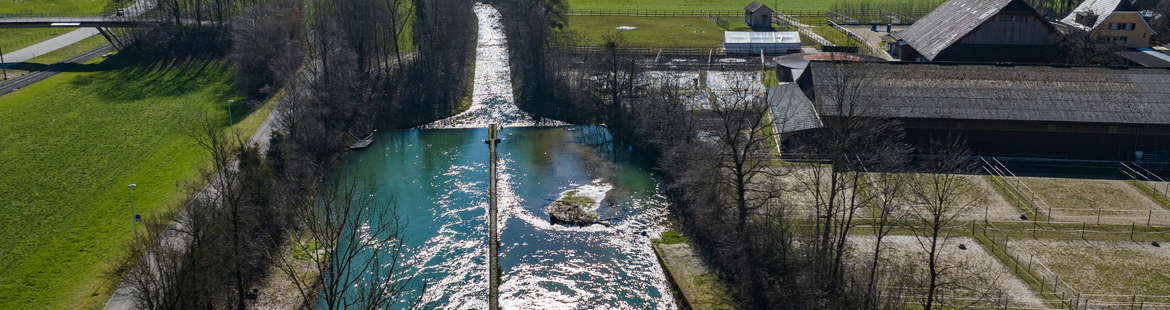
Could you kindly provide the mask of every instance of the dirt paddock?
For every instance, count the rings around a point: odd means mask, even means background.
[[[959,306],[979,300],[974,306],[979,307],[994,307],[1006,305],[1012,308],[1045,309],[1044,303],[1028,286],[1019,279],[994,256],[989,253],[976,241],[967,237],[952,237],[942,246],[941,255],[942,265],[953,271],[942,275],[941,280],[948,282],[959,282],[970,290],[960,289],[945,295],[959,298],[943,303]],[[884,256],[893,265],[900,265],[910,270],[904,270],[900,273],[913,275],[914,279],[900,281],[912,283],[922,282],[927,273],[927,254],[916,236],[896,235],[884,237],[882,244]],[[855,261],[867,261],[872,255],[876,237],[860,235],[851,237],[850,245],[855,251]],[[959,248],[960,243],[968,248],[964,250]]]

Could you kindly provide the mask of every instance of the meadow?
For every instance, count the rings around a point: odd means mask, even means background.
[[[196,180],[198,169],[208,163],[200,148],[183,132],[187,125],[206,116],[221,120],[227,131],[227,100],[240,99],[233,83],[230,67],[221,61],[138,64],[132,55],[116,55],[107,59],[100,58],[0,98],[0,146],[0,203],[0,260],[0,309],[93,309],[102,307],[110,296],[103,289],[102,273],[133,237],[127,184],[136,183],[133,206],[147,218],[178,208],[186,193],[180,184]],[[252,111],[237,103],[233,110],[237,133],[250,134],[266,118],[271,105]]]
[[[602,41],[603,36],[609,33],[621,32],[628,44],[633,47],[685,47],[712,48],[721,47],[724,29],[704,17],[641,17],[619,16],[568,16],[568,26],[562,31],[578,37],[581,45],[599,45]],[[637,27],[631,30],[617,30],[621,26]]]
[[[669,1],[649,0],[568,0],[570,9],[596,10],[600,9],[607,10],[612,9],[635,10],[741,10],[752,1],[736,0],[673,0]],[[764,4],[776,10],[827,10],[835,1],[801,0],[795,1],[760,1]]]

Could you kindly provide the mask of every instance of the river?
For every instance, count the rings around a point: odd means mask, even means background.
[[[513,104],[506,47],[499,12],[487,4],[474,6],[479,20],[479,39],[472,106],[467,112],[417,129],[378,133],[371,147],[351,153],[346,159],[340,174],[373,183],[378,199],[393,199],[407,223],[405,244],[413,274],[430,285],[422,297],[442,309],[486,309],[488,285],[487,256],[488,147],[485,142],[489,122],[504,125],[499,151],[499,201],[500,265],[503,270],[500,304],[506,309],[676,309],[669,287],[649,242],[664,230],[667,207],[660,180],[647,168],[612,153],[602,141],[609,140],[603,127],[572,126],[550,121],[537,123]],[[613,226],[568,227],[550,224],[544,206],[566,192],[574,191],[595,196],[597,212]]]

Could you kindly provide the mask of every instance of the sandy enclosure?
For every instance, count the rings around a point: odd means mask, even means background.
[[[986,218],[991,221],[1018,221],[1022,211],[1010,204],[988,184],[986,180],[980,175],[962,175],[962,179],[970,183],[974,195],[981,198],[964,213],[958,217],[961,221],[980,220]],[[795,215],[810,216],[815,213],[813,206],[815,197],[807,191],[811,179],[810,168],[803,168],[792,171],[787,175],[780,178],[785,183],[785,188],[789,190],[783,197],[792,204],[792,211]],[[873,210],[868,210],[864,212],[859,212],[856,216],[860,218],[869,218],[873,216]],[[900,204],[903,211],[909,211],[905,199]],[[846,200],[853,194],[853,190],[846,189],[845,196]]]
[[[1021,260],[1026,262],[1033,256],[1075,289],[1084,294],[1126,295],[1125,301],[1129,301],[1128,295],[1170,295],[1170,246],[1154,247],[1148,242],[1114,241],[1089,241],[1039,240],[1023,239],[1012,243],[1012,247],[1016,247],[1021,256]],[[1170,302],[1170,298],[1162,298],[1159,302]],[[1024,253],[1031,253],[1028,258]]]
[[[781,196],[788,206],[791,215],[799,218],[814,217],[816,213],[815,205],[816,201],[816,196],[813,183],[815,178],[813,168],[804,167],[795,169],[787,168],[773,168],[771,172],[782,176],[776,177],[785,191]],[[824,167],[820,176],[822,186],[828,188],[829,176],[828,167]],[[860,210],[855,214],[855,218],[869,218],[872,214],[867,210]],[[853,190],[846,188],[839,199],[844,199],[848,201],[849,197],[853,194]],[[828,199],[827,189],[822,192],[822,199]]]
[[[1006,201],[1004,197],[1000,194],[991,186],[983,175],[963,175],[964,179],[971,183],[976,195],[983,197],[983,199],[964,214],[960,215],[959,219],[970,221],[971,220],[984,220],[985,218],[990,221],[1019,221],[1019,215],[1025,212],[1017,208]]]
[[[1124,181],[1115,180],[1054,178],[1023,177],[1019,180],[1034,191],[1038,198],[1052,208],[1053,221],[1066,222],[1079,222],[1096,223],[1100,211],[1100,223],[1105,224],[1128,224],[1132,223],[1145,224],[1148,220],[1153,224],[1170,224],[1170,212],[1133,186]],[[1043,208],[1044,204],[1036,203]],[[1014,179],[1008,179],[1014,183]]]
[[[1044,309],[1044,303],[1031,289],[1014,275],[995,257],[989,253],[976,241],[968,237],[952,237],[943,245],[940,257],[943,266],[963,266],[943,275],[942,281],[960,281],[980,278],[979,284],[966,284],[979,290],[956,293],[961,300],[953,300],[945,303],[955,305],[964,305],[986,292],[996,292],[982,298],[976,305],[986,307],[1006,304],[1013,308]],[[902,274],[913,274],[917,282],[925,283],[927,272],[927,254],[917,237],[904,235],[885,236],[882,243],[883,257],[890,260],[891,264],[907,265],[913,270]],[[850,245],[855,251],[854,261],[869,264],[877,238],[871,236],[859,235],[850,237]],[[968,248],[964,251],[958,247],[962,243]]]

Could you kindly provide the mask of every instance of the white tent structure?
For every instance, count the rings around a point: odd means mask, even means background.
[[[762,52],[766,54],[780,54],[792,52],[800,52],[801,41],[798,32],[740,32],[728,31],[724,33],[724,43],[725,53],[730,54],[758,54]]]

